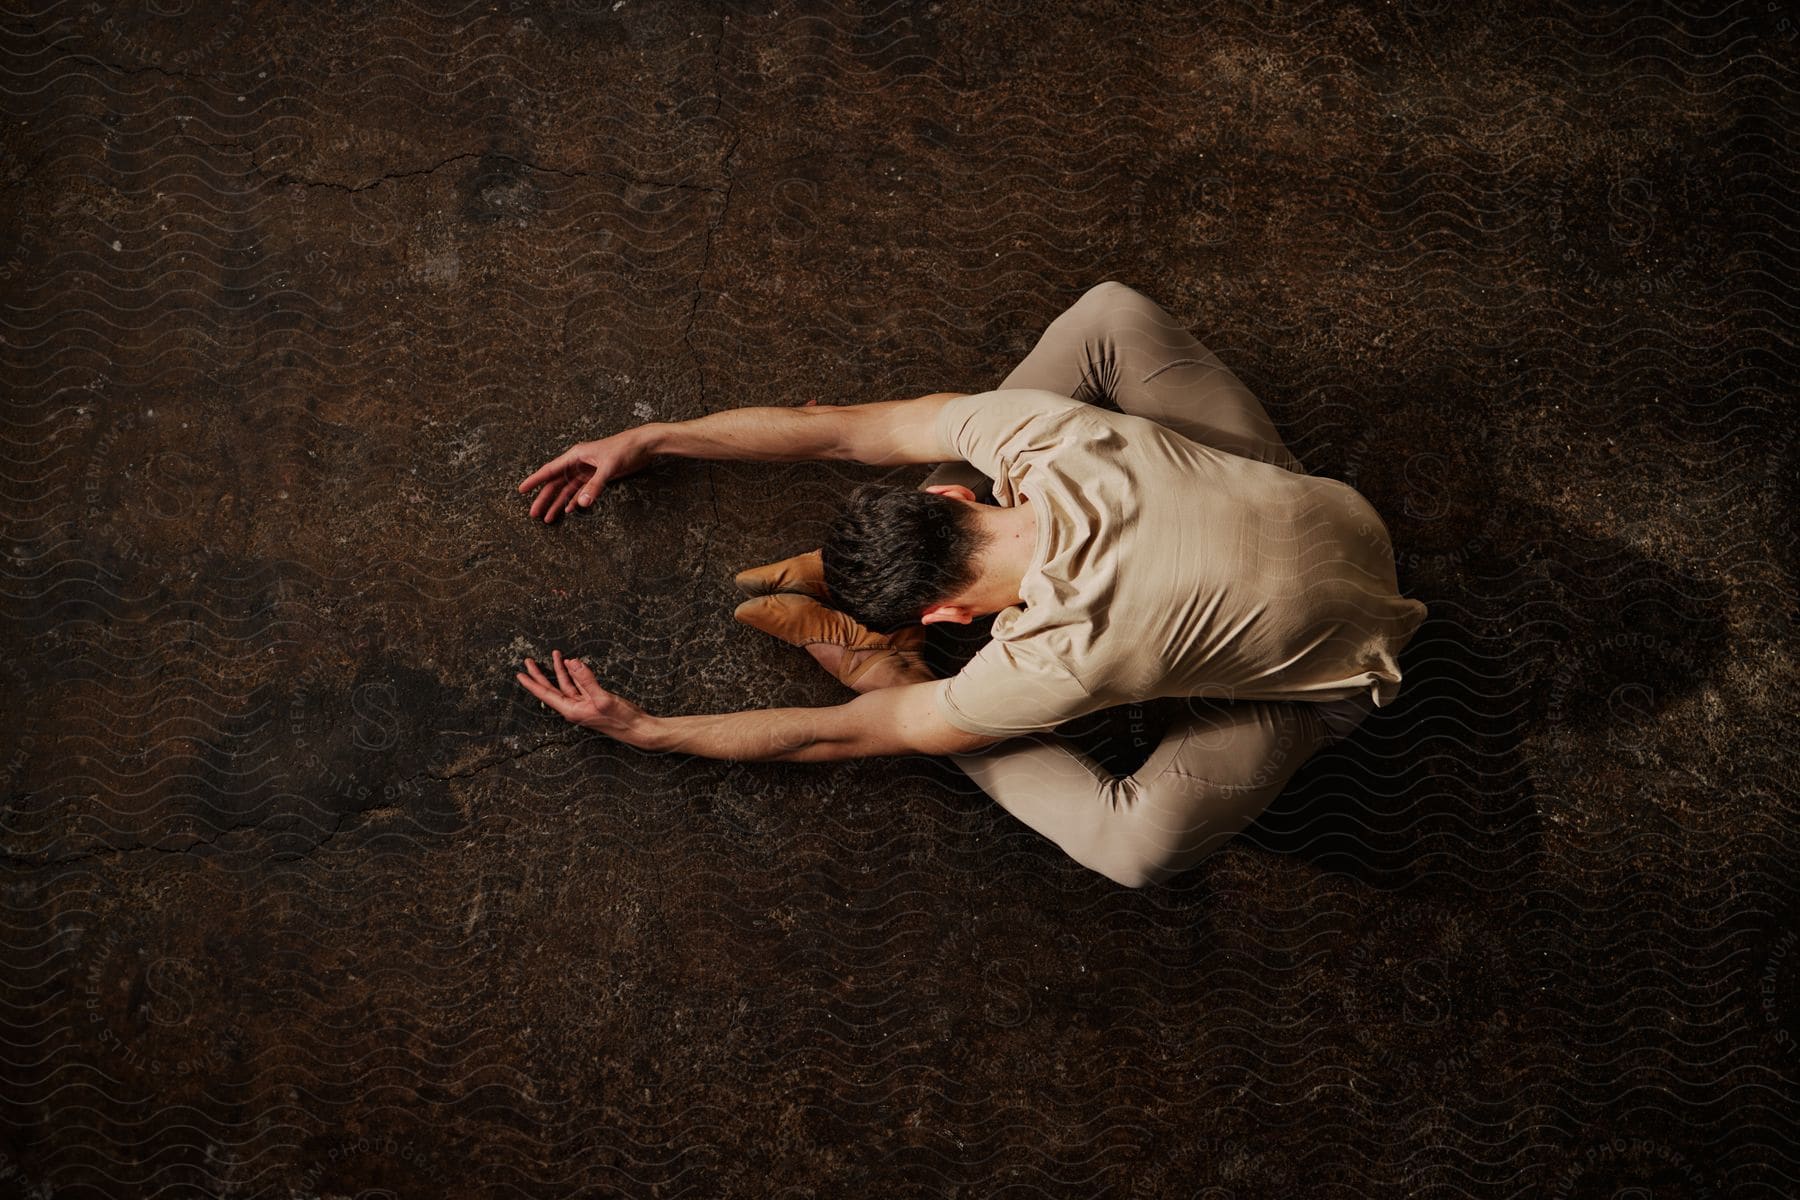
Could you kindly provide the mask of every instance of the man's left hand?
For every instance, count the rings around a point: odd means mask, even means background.
[[[544,676],[533,659],[525,658],[526,672],[516,673],[516,679],[528,692],[575,724],[603,733],[629,744],[642,746],[653,718],[636,705],[604,689],[586,665],[578,659],[566,659],[557,651],[553,651],[552,662],[554,682]]]

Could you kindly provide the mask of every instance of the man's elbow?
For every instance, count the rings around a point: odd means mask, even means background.
[[[807,447],[807,457],[817,460],[843,460],[855,458],[855,439],[850,429],[852,409],[844,406],[814,404],[787,410],[803,416],[810,424],[799,427],[806,433],[800,443]]]
[[[850,740],[843,749],[842,757],[854,757],[924,755],[937,757],[978,752],[1004,739],[967,733],[950,727],[925,731],[898,731],[890,735]]]
[[[916,752],[939,756],[976,753],[1005,739],[998,737],[972,733],[945,724],[914,739]]]
[[[839,414],[834,429],[834,457],[859,464],[873,466],[893,466],[896,458],[889,434],[877,405],[845,407]]]
[[[1171,873],[1152,863],[1140,862],[1124,862],[1094,869],[1114,883],[1130,889],[1142,889],[1166,882]]]
[[[970,732],[950,724],[934,709],[933,699],[939,682],[933,681],[875,690],[862,695],[839,708],[837,729],[843,740],[857,746],[864,755],[896,755],[919,754],[938,756],[975,752],[1004,739]]]

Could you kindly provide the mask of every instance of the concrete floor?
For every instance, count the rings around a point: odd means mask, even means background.
[[[1759,0],[1650,9],[1558,3],[1154,4],[482,4],[53,3],[3,17],[4,654],[0,1178],[20,1196],[1771,1196],[1800,1174],[1800,820],[1795,783],[1795,9]],[[572,730],[515,691],[521,655],[579,649],[620,692],[668,713],[838,701],[841,691],[799,654],[730,621],[734,570],[811,546],[851,482],[925,471],[667,462],[555,528],[529,523],[514,483],[570,440],[738,405],[855,402],[992,386],[1084,288],[1124,279],[1177,313],[1259,393],[1306,464],[1364,490],[1395,531],[1404,589],[1432,606],[1399,703],[1308,768],[1261,824],[1172,887],[1130,892],[1085,872],[932,759],[799,767],[653,758]],[[1100,732],[1154,730],[1154,705]]]

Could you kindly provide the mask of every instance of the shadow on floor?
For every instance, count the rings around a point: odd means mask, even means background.
[[[1295,855],[1380,888],[1396,888],[1424,875],[1453,878],[1475,892],[1521,883],[1537,869],[1541,836],[1540,786],[1527,744],[1538,735],[1604,731],[1609,750],[1626,756],[1654,741],[1653,722],[1671,703],[1704,684],[1716,667],[1726,637],[1718,586],[1619,543],[1565,526],[1550,510],[1529,502],[1492,501],[1474,495],[1447,543],[1442,525],[1431,526],[1430,553],[1410,560],[1419,581],[1402,583],[1402,593],[1424,599],[1431,614],[1402,656],[1404,684],[1395,703],[1371,716],[1352,737],[1312,758],[1244,837],[1275,854]],[[1068,722],[1057,731],[1116,775],[1139,768],[1187,701],[1177,698],[1111,708]],[[966,627],[935,627],[926,655],[937,674],[951,674],[988,639],[990,618]],[[1397,545],[1408,545],[1405,515],[1392,522]],[[953,773],[950,786],[967,791],[967,781]]]

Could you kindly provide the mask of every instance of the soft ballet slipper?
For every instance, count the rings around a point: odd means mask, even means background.
[[[745,570],[734,576],[734,584],[747,595],[756,596],[782,592],[806,594],[822,600],[830,596],[824,581],[821,550],[813,550],[776,562]]]
[[[756,597],[737,606],[734,615],[739,621],[799,647],[822,643],[843,647],[847,652],[835,676],[849,687],[878,662],[893,660],[909,670],[923,669],[922,649],[926,633],[922,626],[908,626],[889,634],[876,633],[844,613],[822,604],[810,597],[791,593],[776,593]]]

